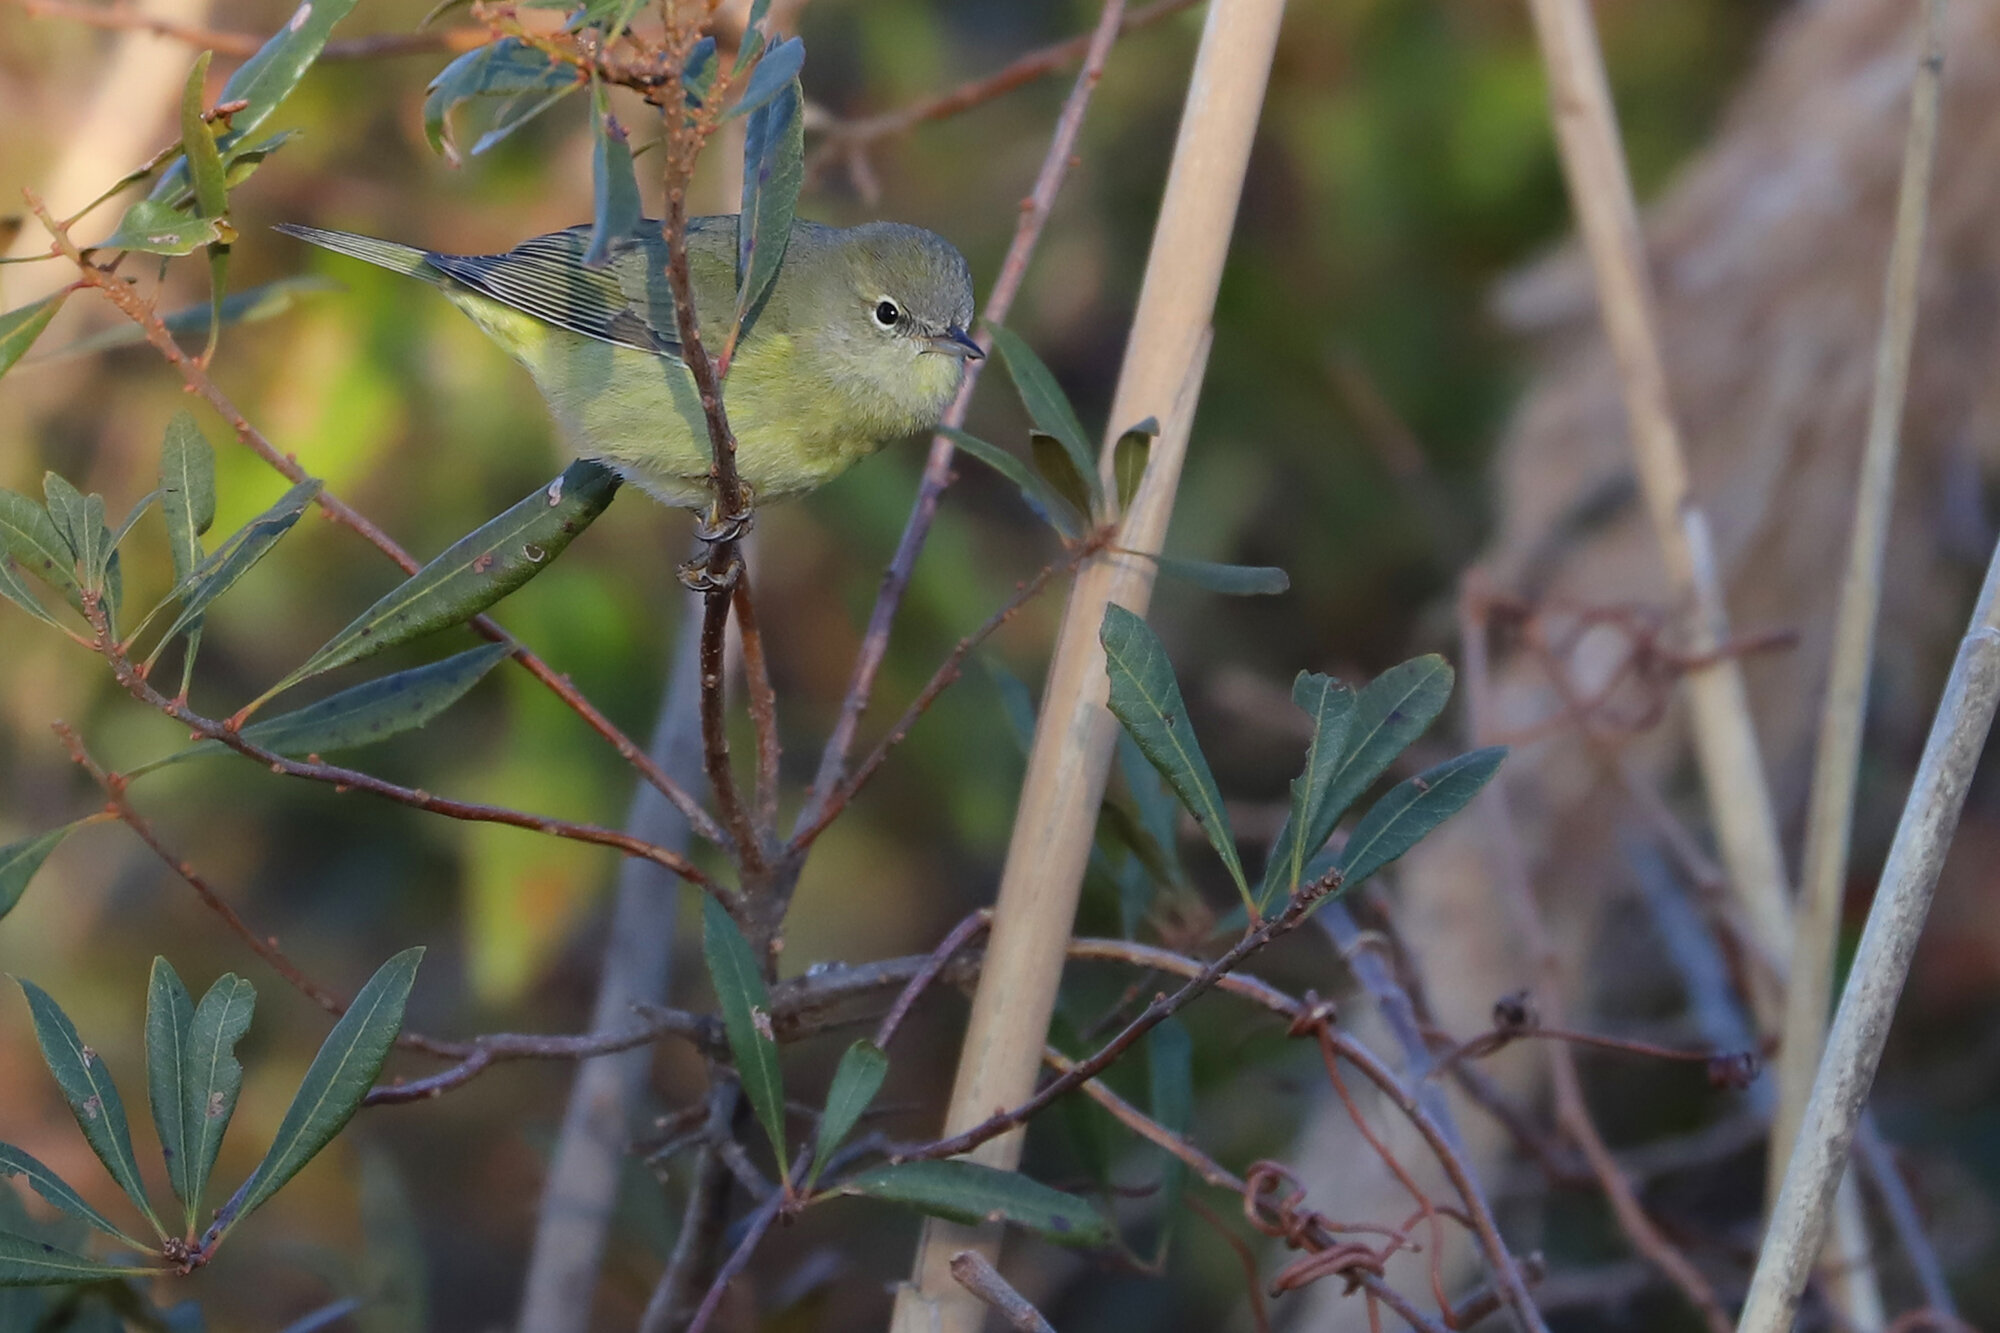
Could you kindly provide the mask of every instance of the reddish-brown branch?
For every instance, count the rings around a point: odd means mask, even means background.
[[[70,0],[11,0],[20,10],[31,17],[60,19],[106,30],[146,32],[215,51],[218,55],[235,59],[249,58],[264,46],[269,38],[255,34],[207,29],[153,15],[124,4],[100,5],[74,3]],[[319,57],[320,62],[353,60],[435,52],[464,52],[489,43],[493,37],[486,29],[469,27],[406,33],[391,33],[328,41]]]
[[[885,1052],[916,1000],[933,984],[956,955],[984,933],[991,924],[991,909],[979,909],[966,917],[939,943],[901,992],[879,1025],[874,1036],[874,1045]]]
[[[896,617],[945,490],[953,478],[954,445],[940,433],[933,438],[920,485],[893,558],[884,573],[838,717],[823,750],[814,783],[794,828],[794,846],[808,829],[818,824],[840,789],[862,716],[868,707]],[[1120,2],[1107,4],[1089,41],[1084,65],[1063,107],[1030,195],[1024,200],[1015,233],[985,305],[985,319],[1004,324],[1024,280],[1027,268],[1070,166],[1083,118],[1119,28]],[[946,413],[940,429],[962,426],[986,360],[969,362],[958,393]],[[990,350],[990,337],[975,334],[983,349]]]

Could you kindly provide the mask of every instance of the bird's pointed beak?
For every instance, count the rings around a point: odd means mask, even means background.
[[[985,353],[964,330],[956,326],[951,326],[944,333],[932,336],[929,340],[930,350],[967,360],[982,360]]]

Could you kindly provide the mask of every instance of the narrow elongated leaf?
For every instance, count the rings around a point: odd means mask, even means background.
[[[249,136],[261,126],[292,91],[319,56],[334,26],[353,9],[357,0],[303,0],[284,25],[227,80],[218,98],[218,104],[241,101],[247,104],[230,116],[230,128],[216,141],[226,164],[235,158]],[[188,188],[187,164],[184,158],[173,165],[152,192],[151,199],[174,199]]]
[[[1318,850],[1344,813],[1384,774],[1393,761],[1427,730],[1449,700],[1456,676],[1442,657],[1432,654],[1407,661],[1386,671],[1358,693],[1345,754],[1326,785],[1307,829],[1309,855]]]
[[[941,432],[953,441],[956,446],[998,471],[1019,489],[1032,510],[1057,530],[1065,539],[1074,540],[1085,530],[1085,521],[1082,515],[1059,494],[1049,482],[1020,459],[1006,450],[961,430],[941,427]]]
[[[599,268],[608,260],[611,243],[634,233],[641,219],[641,203],[626,132],[610,113],[602,84],[593,84],[594,134],[593,164],[594,208],[592,229],[583,263],[588,267]]]
[[[553,61],[546,53],[511,36],[461,55],[436,76],[428,87],[423,111],[426,133],[433,149],[455,164],[461,159],[448,123],[451,112],[461,104],[475,99],[504,100],[492,126],[475,145],[473,153],[484,151],[584,84],[575,67]]]
[[[1151,445],[1158,432],[1157,420],[1150,418],[1121,434],[1114,447],[1113,470],[1121,513],[1130,507],[1149,462]]]
[[[776,280],[788,244],[803,179],[803,96],[795,79],[781,86],[774,97],[751,114],[745,129],[742,201],[738,227],[737,304],[728,345],[731,350],[754,322]]]
[[[1278,595],[1289,590],[1289,578],[1284,570],[1275,567],[1236,565],[1156,555],[1155,560],[1161,574],[1219,594],[1237,596]]]
[[[725,909],[713,896],[704,896],[703,952],[723,1017],[725,1032],[743,1089],[768,1136],[780,1171],[788,1162],[784,1132],[784,1097],[775,1041],[771,1031],[769,995],[751,947]]]
[[[1176,1134],[1185,1135],[1191,1125],[1193,1105],[1192,1041],[1186,1029],[1177,1018],[1168,1017],[1146,1037],[1150,1115],[1158,1125]],[[1157,1192],[1159,1231],[1155,1263],[1166,1258],[1187,1178],[1187,1165],[1172,1153],[1158,1149],[1160,1184]]]
[[[988,324],[997,350],[1002,354],[1015,387],[1036,427],[1059,440],[1070,456],[1078,474],[1087,480],[1093,499],[1101,498],[1101,487],[1088,437],[1053,374],[1021,337],[1003,326]]]
[[[31,347],[60,309],[68,294],[64,291],[0,315],[0,375],[4,375]]]
[[[1171,881],[1179,882],[1181,878],[1178,855],[1178,805],[1176,799],[1127,731],[1120,730],[1117,749],[1117,763],[1143,829],[1162,854]]]
[[[233,237],[233,232],[221,218],[196,216],[182,211],[164,200],[149,198],[136,201],[130,206],[113,233],[90,249],[142,252],[171,256],[186,255],[206,245]]]
[[[189,1098],[186,1091],[187,1047],[195,1006],[184,984],[164,957],[155,956],[149,981],[146,1033],[149,1102],[172,1188],[186,1209],[186,1230],[193,1232],[195,1208],[187,1187],[187,1168],[192,1159],[192,1126],[185,1113]]]
[[[188,1145],[184,1171],[185,1200],[190,1228],[198,1218],[219,1148],[235,1108],[244,1072],[233,1051],[251,1023],[256,996],[251,982],[226,973],[213,983],[194,1011],[189,1024],[182,1084],[185,1098],[182,1115]]]
[[[191,414],[183,408],[170,421],[165,432],[160,469],[160,495],[177,584],[190,577],[204,556],[201,539],[214,522],[215,501],[213,449]]]
[[[1017,1225],[1053,1242],[1082,1248],[1109,1244],[1112,1232],[1103,1218],[1087,1202],[1011,1171],[1004,1171],[963,1160],[909,1162],[881,1167],[842,1181],[833,1192],[879,1199],[907,1206],[921,1212],[970,1225],[999,1220]]]
[[[325,754],[362,747],[423,726],[454,703],[513,650],[506,644],[487,644],[449,658],[364,683],[297,710],[244,727],[242,737],[263,749],[287,756]],[[136,777],[191,757],[232,753],[221,741],[205,740],[163,758],[128,770],[127,777]]]
[[[86,1140],[116,1182],[162,1237],[167,1234],[146,1196],[131,1142],[128,1123],[118,1091],[100,1057],[82,1042],[69,1018],[46,992],[29,981],[19,981],[29,1003],[38,1042],[46,1064],[59,1085]]]
[[[1108,707],[1207,834],[1248,905],[1250,898],[1247,881],[1212,773],[1192,731],[1179,687],[1161,644],[1142,619],[1125,608],[1109,604],[1100,631],[1109,679]]]
[[[51,1169],[28,1153],[12,1145],[0,1143],[0,1179],[20,1176],[35,1192],[52,1205],[92,1227],[137,1249],[145,1249],[145,1245],[119,1228],[83,1198]]]
[[[1359,821],[1336,862],[1342,891],[1353,888],[1408,851],[1446,819],[1464,807],[1491,778],[1506,755],[1506,747],[1487,747],[1448,760],[1394,787]]]
[[[706,102],[719,71],[716,41],[710,34],[701,38],[691,50],[685,63],[682,75],[682,88],[684,101],[690,110],[700,110]],[[746,34],[744,41],[745,47],[752,39],[752,34]]]
[[[60,627],[60,622],[44,607],[32,588],[28,584],[10,555],[0,551],[0,595],[35,617],[52,626]],[[4,913],[4,907],[0,907],[0,913]]]
[[[801,72],[805,53],[801,38],[793,37],[779,42],[760,56],[740,99],[726,114],[724,119],[752,114],[776,99]]]
[[[180,612],[160,638],[154,656],[181,631],[190,627],[212,604],[263,559],[296,522],[321,489],[321,481],[311,478],[290,488],[276,503],[232,536],[174,590],[180,602]]]
[[[51,853],[78,824],[73,823],[0,847],[0,919],[4,917],[18,902],[34,876]]]
[[[1328,676],[1301,671],[1293,685],[1293,701],[1311,719],[1312,733],[1301,774],[1291,782],[1291,810],[1271,850],[1264,874],[1260,906],[1268,907],[1277,897],[1295,892],[1302,880],[1306,865],[1331,834],[1333,821],[1326,818],[1327,794],[1345,756],[1356,709],[1355,693]]]
[[[542,571],[608,506],[620,482],[616,474],[594,462],[577,461],[550,485],[539,489],[454,544],[362,614],[264,696],[269,697],[311,676],[363,659],[385,649],[471,619]]]
[[[102,558],[108,554],[109,534],[105,528],[103,499],[98,495],[86,496],[58,473],[51,471],[44,474],[44,488],[48,513],[64,545],[71,553],[79,582],[87,591],[99,587]]]
[[[300,297],[311,293],[341,290],[339,283],[313,274],[282,279],[226,295],[221,305],[220,318],[223,325],[261,322],[291,309]],[[125,320],[118,325],[36,356],[34,365],[141,344],[146,338],[144,328]],[[209,302],[198,306],[186,307],[163,316],[162,323],[176,336],[207,332],[213,314]]]
[[[1095,517],[1093,487],[1078,471],[1072,457],[1056,437],[1040,430],[1030,431],[1031,452],[1036,470],[1078,511]]]
[[[262,1205],[327,1145],[353,1115],[379,1073],[403,1021],[404,1011],[424,950],[420,947],[402,951],[383,964],[364,986],[316,1054],[264,1158],[234,1199],[219,1212],[207,1235],[216,1241]]]
[[[89,1259],[47,1243],[6,1232],[0,1232],[0,1287],[72,1284],[139,1275],[140,1270]]]
[[[870,1041],[862,1040],[853,1043],[843,1055],[830,1087],[819,1124],[814,1156],[806,1183],[807,1190],[816,1182],[832,1155],[846,1138],[877,1095],[887,1074],[889,1064],[887,1054]]]
[[[181,126],[183,150],[190,169],[199,216],[205,218],[219,217],[227,211],[227,189],[224,166],[214,132],[204,119],[206,78],[213,52],[203,51],[196,61],[185,84],[181,106]]]
[[[73,607],[82,606],[81,587],[75,574],[75,557],[47,512],[32,499],[0,488],[0,548],[13,557],[22,570],[43,580],[65,596]]]

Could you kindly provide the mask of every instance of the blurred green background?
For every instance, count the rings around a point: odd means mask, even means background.
[[[1216,319],[1217,339],[1169,549],[1186,555],[1284,565],[1290,594],[1243,602],[1164,585],[1155,608],[1222,786],[1251,828],[1269,822],[1297,756],[1229,703],[1311,668],[1353,677],[1450,641],[1440,599],[1490,522],[1487,459],[1523,369],[1484,309],[1494,279],[1563,237],[1568,221],[1535,51],[1522,6],[1435,0],[1326,0],[1289,14]],[[236,286],[312,271],[342,284],[271,322],[227,331],[215,375],[273,441],[424,557],[553,475],[559,460],[528,378],[423,286],[311,251],[266,229],[290,219],[467,252],[493,250],[589,216],[590,165],[579,98],[455,171],[426,148],[418,107],[442,54],[319,67],[272,123],[306,131],[237,195]],[[397,947],[430,946],[410,1020],[430,1033],[574,1029],[587,1013],[611,855],[506,829],[455,824],[220,759],[164,770],[136,790],[170,842],[315,975],[350,988]],[[385,1150],[414,1201],[439,1330],[496,1328],[508,1315],[568,1069],[515,1064],[431,1105],[371,1113],[190,1288],[221,1328],[268,1329],[335,1294],[326,1257],[362,1251],[353,1162],[365,1143]],[[325,1026],[322,1017],[226,938],[190,894],[118,827],[74,836],[0,928],[0,968],[48,987],[137,1098],[145,966],[163,952],[197,988],[225,969],[250,975],[263,999],[224,1177],[249,1169]],[[993,889],[1020,766],[994,687],[975,671],[925,718],[892,766],[815,849],[787,934],[786,969],[920,951]],[[1110,398],[1200,18],[1190,11],[1121,41],[1090,112],[1079,155],[1011,323],[1033,341],[1095,428]],[[916,444],[889,450],[809,499],[761,514],[754,570],[781,702],[792,798],[810,773],[922,463]],[[647,733],[686,595],[674,580],[688,521],[631,493],[497,615],[635,736]],[[888,110],[1090,26],[1095,7],[1052,0],[817,0],[801,11],[808,98],[838,117]],[[990,282],[1069,81],[1065,72],[874,151],[879,203],[836,171],[811,184],[801,212],[833,222],[896,217],[946,233]],[[523,673],[502,669],[432,728],[367,755],[372,770],[440,792],[615,825],[633,786],[618,758]],[[163,425],[186,398],[157,355],[142,348],[21,367],[0,386],[0,484],[32,493],[51,467],[124,508],[151,488]],[[78,816],[98,803],[47,728],[67,718],[112,766],[131,765],[178,743],[177,729],[129,701],[83,651],[0,607],[0,843]],[[1635,177],[1646,195],[1701,145],[1775,0],[1612,0],[1599,11]],[[311,518],[210,614],[194,702],[218,714],[259,693],[394,581],[394,568],[346,532]],[[1055,550],[1006,484],[967,461],[922,559],[878,695],[878,715],[900,707],[944,653]],[[0,184],[35,186],[51,168],[82,94],[96,91],[107,35],[0,5]],[[860,1213],[793,1228],[760,1271],[784,1275],[831,1248],[842,1262],[798,1328],[878,1324],[915,1225]],[[1241,1273],[1212,1236],[1191,1228],[1170,1280],[1118,1280],[1120,1309],[1078,1304],[1065,1327],[1208,1329],[1241,1315]],[[0,1133],[105,1194],[35,1055],[23,1004],[0,994]],[[1232,1148],[1278,1152],[1308,1086],[1269,1038],[1270,1071],[1227,1091],[1238,1061],[1204,1057],[1203,1088],[1255,1101],[1220,1119]],[[662,1194],[637,1170],[606,1278],[605,1326],[630,1326],[672,1233]],[[888,1095],[919,1107],[947,1082],[959,1001],[934,1004],[899,1057]],[[211,413],[197,413],[220,452],[218,533],[235,527],[283,489]],[[1060,602],[1045,598],[1000,635],[992,656],[1037,683]],[[146,520],[127,559],[128,601],[148,603],[170,580],[158,520]],[[969,428],[1011,444],[1027,424],[1001,375],[982,386]],[[366,0],[341,35],[411,29],[425,0]],[[209,23],[261,34],[289,13],[275,0],[219,0]],[[77,299],[41,343],[44,351],[116,322],[99,301]],[[683,1104],[694,1068],[671,1049],[658,1066],[661,1104]],[[168,307],[203,299],[201,265],[181,262],[165,278]],[[1221,1017],[1196,1027],[1209,1052],[1242,1036]],[[402,666],[471,642],[456,633],[397,658]],[[18,305],[25,269],[0,269],[0,305]],[[831,1068],[831,1045],[796,1056],[801,1071]],[[194,51],[159,42],[177,77]]]

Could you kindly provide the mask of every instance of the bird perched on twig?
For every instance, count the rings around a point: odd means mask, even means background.
[[[979,348],[966,333],[974,306],[969,268],[957,249],[930,230],[877,221],[847,229],[796,221],[776,280],[741,337],[724,383],[724,401],[737,444],[738,474],[760,501],[813,491],[886,442],[935,427]],[[701,400],[682,356],[661,225],[650,220],[612,247],[602,266],[585,265],[590,228],[584,225],[533,238],[500,255],[451,255],[349,233],[283,223],[277,229],[309,242],[432,283],[532,374],[571,450],[609,465],[665,503],[700,510],[712,502],[711,451]],[[736,311],[737,217],[722,215],[689,219],[686,238],[698,322],[720,342]]]

